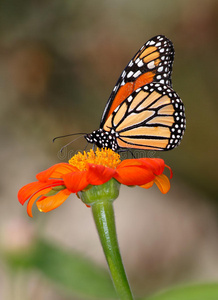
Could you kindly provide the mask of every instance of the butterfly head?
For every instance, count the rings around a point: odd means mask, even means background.
[[[115,151],[118,149],[118,145],[116,141],[117,135],[118,135],[112,128],[110,132],[105,130],[101,128],[97,130],[96,130],[91,133],[86,135],[85,138],[89,143],[92,143],[96,145],[97,147],[102,148],[109,148]]]

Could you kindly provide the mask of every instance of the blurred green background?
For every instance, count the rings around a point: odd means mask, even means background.
[[[218,62],[217,56],[218,42],[218,2],[214,0],[192,0],[102,1],[98,0],[68,1],[53,0],[35,1],[8,0],[0,3],[0,120],[1,156],[0,222],[2,234],[1,243],[3,249],[13,248],[13,236],[19,236],[24,230],[10,231],[17,223],[24,222],[45,239],[51,240],[71,251],[76,250],[105,268],[105,263],[91,216],[91,212],[75,198],[71,198],[59,209],[45,215],[35,211],[33,220],[28,219],[25,210],[18,202],[16,196],[18,189],[25,184],[34,180],[35,174],[60,161],[65,161],[77,151],[84,149],[86,142],[81,138],[60,155],[59,149],[70,140],[60,140],[53,144],[52,138],[59,135],[77,132],[89,132],[98,128],[102,112],[113,87],[126,64],[139,48],[151,37],[160,34],[164,34],[173,41],[176,52],[172,79],[174,88],[183,100],[186,109],[187,127],[184,138],[179,148],[165,153],[156,153],[155,157],[163,157],[174,172],[171,190],[167,196],[161,196],[156,188],[146,191],[124,188],[116,204],[118,233],[126,267],[134,291],[139,295],[147,294],[175,284],[218,279],[217,225],[218,176],[216,170],[218,163],[217,149],[218,145],[218,105],[217,98]],[[36,272],[28,282],[28,293],[32,293],[32,299],[77,299],[70,296]],[[7,265],[2,257],[2,269],[0,273],[0,298],[4,299],[10,286],[6,273]],[[39,285],[43,282],[40,298],[32,292],[34,284]],[[9,243],[5,236],[10,236]]]

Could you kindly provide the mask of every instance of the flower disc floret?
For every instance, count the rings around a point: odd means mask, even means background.
[[[121,162],[119,153],[116,153],[110,149],[104,148],[106,149],[102,149],[96,148],[98,149],[94,152],[92,149],[88,152],[83,151],[85,152],[83,154],[80,152],[72,157],[69,161],[69,164],[76,167],[81,171],[86,171],[88,168],[88,164],[93,164],[100,165],[111,168],[115,169],[120,163]]]

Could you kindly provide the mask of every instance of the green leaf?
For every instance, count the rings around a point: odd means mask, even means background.
[[[17,251],[13,253],[5,253],[4,256],[5,260],[14,272],[21,269],[27,272],[33,269],[37,269],[47,278],[57,286],[68,293],[90,299],[97,299],[101,300],[106,299],[118,299],[108,271],[92,262],[91,261],[72,251],[66,250],[51,243],[40,239],[35,241],[33,245],[27,249],[22,251]]]
[[[218,283],[208,283],[210,284],[206,284],[187,286],[174,288],[150,297],[141,299],[142,300],[194,300],[217,300],[218,298]]]
[[[73,294],[89,298],[100,299],[118,299],[111,280],[107,271],[79,255],[62,249],[53,244],[40,240],[35,250],[33,262],[34,266],[38,269],[48,278],[63,288],[63,287],[69,292],[73,292]]]

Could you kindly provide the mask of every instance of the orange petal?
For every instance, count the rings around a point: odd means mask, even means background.
[[[158,175],[155,179],[154,181],[159,189],[163,194],[166,194],[170,189],[170,183],[169,179],[166,175],[162,174],[160,175]]]
[[[65,189],[63,190],[62,190],[55,195],[54,196],[46,197],[41,200],[39,199],[36,203],[37,206],[39,210],[43,212],[47,212],[52,210],[58,207],[68,198],[71,193],[69,190]]]
[[[30,197],[37,192],[42,189],[47,187],[52,186],[56,184],[57,185],[62,185],[64,181],[50,180],[46,182],[33,182],[26,185],[19,190],[18,194],[18,198],[19,202],[23,205],[29,198]]]
[[[102,165],[90,164],[88,164],[87,176],[87,180],[89,184],[94,185],[99,185],[104,183],[108,181],[116,174],[116,170]]]
[[[117,168],[117,169],[129,166],[140,166],[145,169],[152,171],[155,175],[159,175],[163,173],[165,165],[164,160],[159,158],[141,158],[139,159],[127,159],[121,162]]]
[[[147,189],[152,187],[154,183],[154,181],[152,181],[148,183],[140,186],[141,187]]]
[[[87,173],[87,171],[76,171],[78,172],[73,172],[63,175],[64,183],[69,191],[73,193],[77,193],[79,191],[83,190],[89,184],[86,177]]]
[[[18,198],[19,202],[23,205],[29,197],[33,194],[43,186],[43,184],[38,182],[33,182],[31,183],[30,183],[24,186],[19,190],[18,194]]]
[[[139,159],[143,165],[145,167],[151,170],[152,170],[152,171],[155,175],[159,175],[163,173],[165,165],[164,160],[159,158],[142,158],[140,159]]]
[[[154,180],[155,176],[151,171],[141,167],[142,166],[126,166],[128,167],[118,168],[116,170],[117,172],[114,177],[117,180],[122,184],[127,185],[140,185],[140,186],[150,182],[150,181]]]
[[[126,159],[124,160],[119,164],[117,168],[122,168],[128,166],[136,166],[141,165],[143,164],[140,159]]]
[[[38,198],[42,195],[48,193],[52,188],[50,187],[48,188],[43,189],[36,193],[30,198],[28,203],[27,206],[27,212],[30,217],[32,217],[32,207],[37,198]]]
[[[77,171],[79,170],[75,167],[67,163],[60,163],[48,168],[48,169],[37,174],[36,177],[40,182],[44,182],[46,181],[50,178],[63,178],[63,175],[68,173]]]
[[[167,165],[164,166],[167,167],[170,171],[170,179],[172,179],[173,175],[172,169]]]

